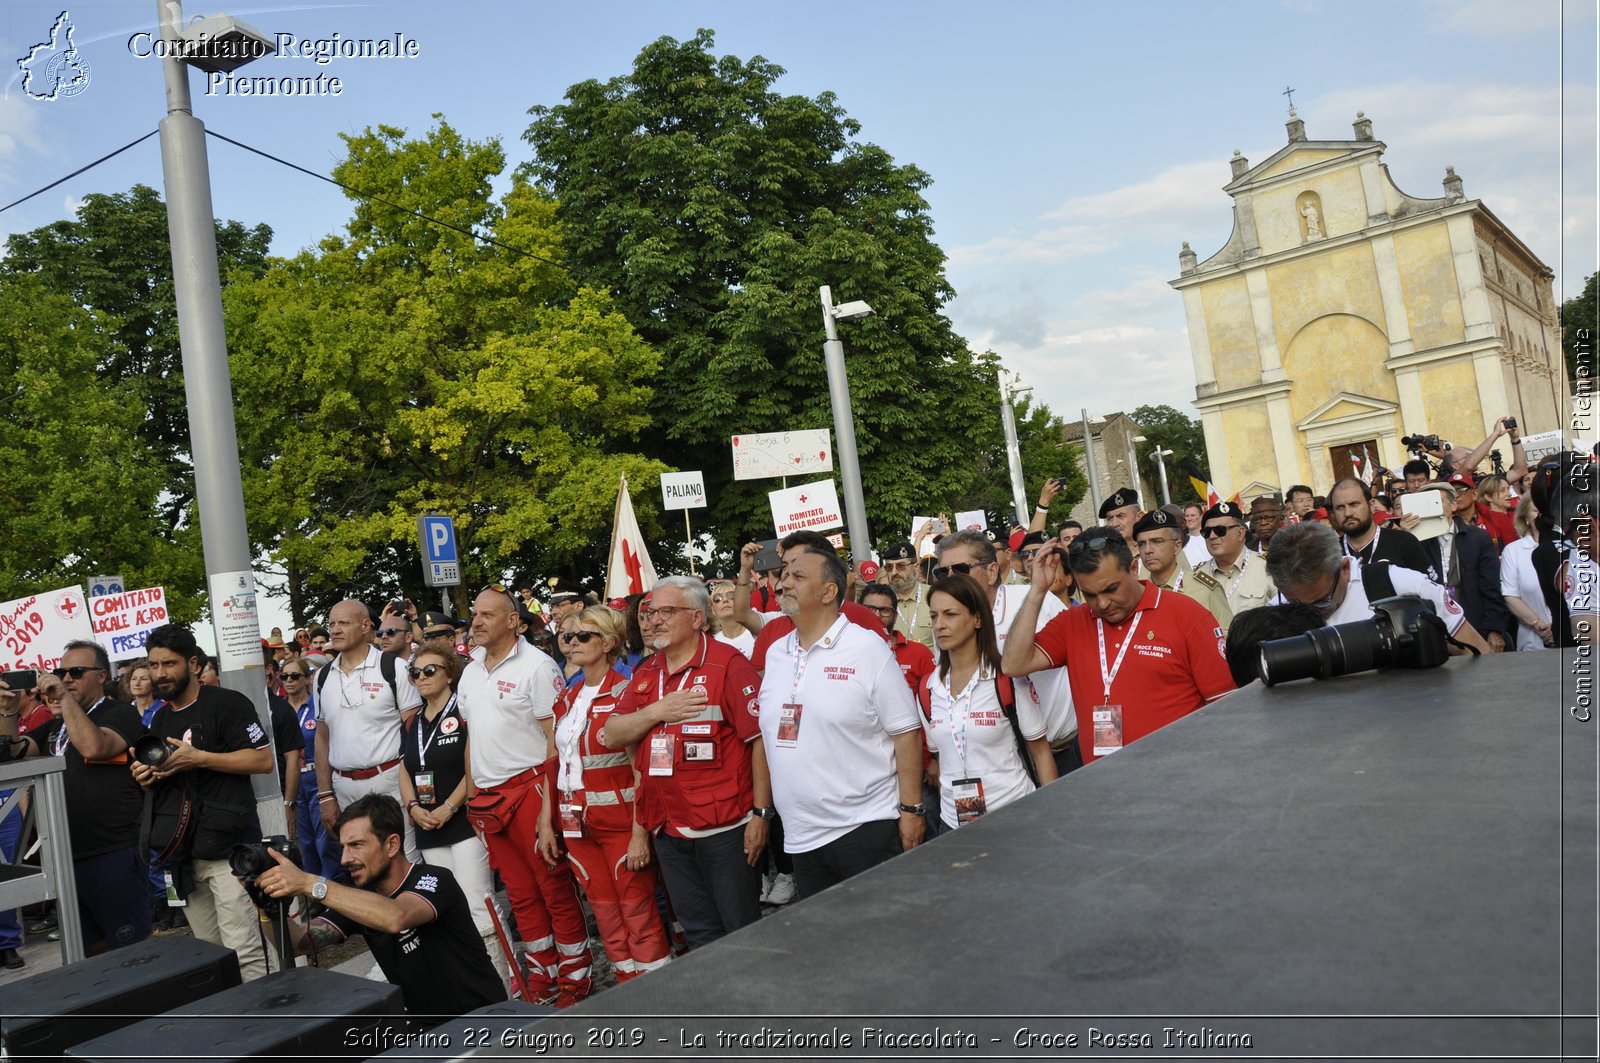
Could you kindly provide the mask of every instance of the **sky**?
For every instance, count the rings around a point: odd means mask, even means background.
[[[1165,402],[1193,415],[1194,379],[1180,296],[1170,288],[1183,240],[1204,260],[1224,244],[1231,228],[1229,159],[1236,149],[1257,163],[1286,143],[1287,87],[1311,139],[1349,140],[1356,111],[1367,113],[1397,186],[1416,197],[1439,197],[1446,165],[1555,271],[1558,297],[1573,297],[1596,266],[1596,5],[1575,0],[1248,0],[1124,4],[935,0],[789,4],[716,2],[490,3],[463,6],[398,1],[361,4],[243,4],[225,10],[271,35],[414,41],[414,58],[260,59],[240,76],[340,78],[340,95],[249,97],[191,74],[195,113],[210,129],[325,174],[345,154],[339,136],[383,123],[423,134],[439,113],[469,137],[501,139],[512,166],[527,159],[528,107],[559,103],[570,84],[624,74],[645,43],[713,28],[718,54],[761,55],[788,70],[776,89],[813,96],[828,90],[862,126],[860,137],[932,175],[926,196],[956,296],[946,312],[972,348],[994,350],[1037,398],[1067,418]],[[157,16],[155,2],[75,4],[65,7],[89,81],[76,95],[41,101],[26,93],[16,62],[49,37],[63,4],[7,0],[0,24],[0,206],[59,179],[154,128],[165,111],[159,59],[135,55]],[[274,229],[273,252],[289,255],[342,228],[352,205],[338,189],[211,139],[211,177],[216,215]],[[155,137],[0,216],[0,238],[71,216],[82,195],[163,183]]]

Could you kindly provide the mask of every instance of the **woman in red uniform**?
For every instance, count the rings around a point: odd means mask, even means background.
[[[601,739],[604,727],[628,680],[613,666],[626,649],[626,621],[624,615],[606,606],[592,606],[565,620],[559,639],[567,660],[583,670],[584,684],[568,687],[555,707],[557,755],[541,813],[538,850],[548,862],[560,859],[560,838],[591,907],[607,955],[620,983],[666,964],[671,950],[655,902],[656,879],[647,832],[635,821],[634,809],[638,780],[632,749],[609,749]]]

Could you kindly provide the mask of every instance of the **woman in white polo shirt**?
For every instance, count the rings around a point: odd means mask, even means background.
[[[938,672],[928,677],[921,693],[925,734],[936,763],[943,822],[954,828],[1032,792],[1037,786],[1057,779],[1056,765],[1047,740],[1044,716],[1030,697],[1005,696],[1015,707],[1016,727],[1008,720],[1002,700],[1011,686],[1000,670],[1001,659],[991,607],[981,586],[969,575],[957,573],[934,584],[929,596],[933,630],[940,651]],[[1022,735],[1031,765],[1026,762],[1016,737]]]

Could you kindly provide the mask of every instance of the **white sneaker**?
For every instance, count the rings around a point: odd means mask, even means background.
[[[769,897],[775,880],[778,876],[774,874],[764,874],[762,889],[759,898],[759,903],[764,904],[769,903]]]
[[[795,887],[792,875],[788,874],[778,874],[774,878],[770,889],[764,894],[763,902],[772,905],[780,906],[791,902],[795,896]]]

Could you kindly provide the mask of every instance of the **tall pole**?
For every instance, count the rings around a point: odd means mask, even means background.
[[[1164,464],[1164,457],[1173,455],[1173,450],[1163,450],[1158,443],[1151,452],[1156,461],[1158,470],[1159,487],[1163,504],[1170,504],[1171,500]]]
[[[1136,450],[1131,434],[1127,439],[1127,467],[1132,481],[1131,485],[1135,493],[1138,506],[1142,511],[1146,508],[1142,492],[1141,477],[1136,464]]]
[[[865,512],[863,487],[859,469],[852,408],[842,344],[838,338],[830,286],[821,286],[820,293],[825,329],[824,353],[834,425],[835,450],[838,457],[844,493],[844,507],[853,563],[858,565],[872,556],[871,540]]]
[[[1085,451],[1085,468],[1090,481],[1091,499],[1091,508],[1098,507],[1104,497],[1094,454],[1089,415],[1086,408],[1081,409],[1083,440]]]
[[[187,69],[178,58],[183,15],[179,0],[156,0],[160,30],[167,47],[162,63],[168,112],[159,127],[180,342],[202,544],[221,684],[250,697],[265,735],[273,735],[265,688],[251,554],[245,518],[240,464],[221,301],[214,218],[203,124],[193,116]],[[274,771],[251,776],[264,831],[281,835],[286,829],[281,792]]]
[[[998,377],[1001,398],[1000,407],[1005,439],[1008,468],[1017,523],[1026,529],[1032,519],[1027,506],[1023,483],[1023,470],[1012,402],[1014,391],[1006,382],[1004,370],[999,370]]]

